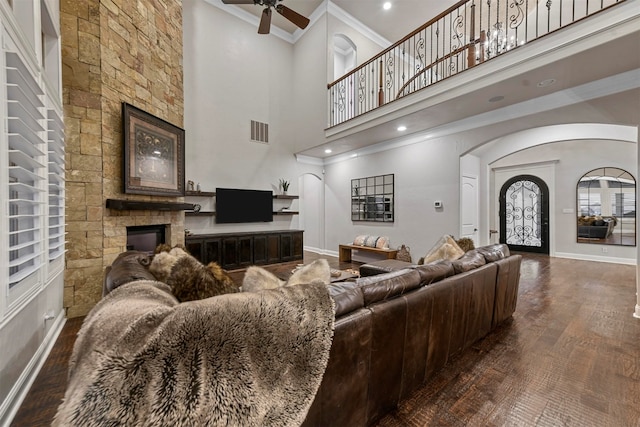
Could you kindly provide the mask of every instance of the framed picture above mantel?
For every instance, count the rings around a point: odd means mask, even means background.
[[[123,192],[129,194],[159,195],[168,196],[184,196],[185,187],[184,130],[178,127],[127,103],[123,103],[123,144],[124,148],[123,157]]]

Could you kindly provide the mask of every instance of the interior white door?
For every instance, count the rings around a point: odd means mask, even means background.
[[[479,210],[478,201],[479,194],[478,185],[478,176],[463,175],[461,181],[461,237],[467,237],[472,239],[476,245],[479,243],[478,236]]]

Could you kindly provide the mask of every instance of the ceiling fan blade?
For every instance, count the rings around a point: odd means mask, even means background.
[[[258,30],[258,34],[269,34],[270,30],[271,18],[271,8],[268,7],[263,10]]]
[[[254,0],[222,0],[222,3],[227,4],[253,4],[255,3]]]
[[[287,7],[279,3],[276,7],[276,11],[293,23],[297,26],[302,29],[306,28],[310,21],[309,19]]]

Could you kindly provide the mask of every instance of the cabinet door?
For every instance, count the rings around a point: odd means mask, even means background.
[[[203,239],[195,239],[187,237],[185,240],[185,247],[189,253],[199,261],[205,264],[204,260]]]
[[[267,246],[267,263],[276,263],[281,262],[280,243],[280,234],[271,234],[266,236]]]
[[[221,239],[217,238],[207,239],[204,242],[204,260],[203,262],[205,265],[211,262],[214,262],[220,265],[222,264],[221,257],[222,252],[221,249]]]
[[[288,261],[293,260],[293,248],[292,233],[284,233],[280,235],[281,247],[281,261]]]
[[[237,269],[251,265],[253,262],[253,236],[235,236],[222,239],[222,267],[227,270]]]
[[[237,269],[240,265],[238,255],[238,241],[237,237],[231,237],[222,239],[222,268],[228,270]]]
[[[268,263],[268,245],[267,241],[268,237],[267,235],[256,235],[253,239],[253,258],[256,265],[264,264]]]
[[[253,264],[253,236],[243,236],[238,238],[238,259],[240,267],[245,267],[249,266]]]
[[[286,233],[282,233],[280,236],[281,246],[281,260],[284,261],[300,260],[303,259],[303,236],[302,232],[290,232]]]
[[[292,235],[292,255],[294,260],[299,260],[303,259],[303,232],[293,232]]]

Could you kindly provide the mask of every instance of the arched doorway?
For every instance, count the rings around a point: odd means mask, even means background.
[[[549,254],[549,188],[543,180],[533,175],[519,175],[510,179],[501,187],[499,212],[500,224],[500,243],[506,243],[511,250]]]
[[[333,122],[338,122],[350,119],[357,115],[357,106],[355,93],[357,89],[354,75],[338,82],[335,89],[335,96],[332,109],[334,115]],[[357,47],[350,38],[343,34],[334,34],[333,39],[333,79],[336,80],[342,77],[355,68],[357,64]]]

